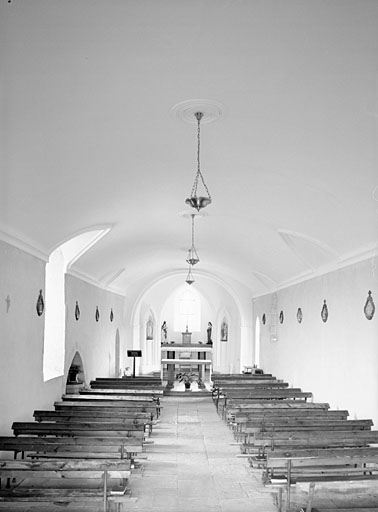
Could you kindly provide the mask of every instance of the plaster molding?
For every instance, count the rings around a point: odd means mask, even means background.
[[[324,256],[333,260],[338,260],[338,253],[334,250],[324,242],[320,240],[314,238],[301,233],[282,229],[278,229],[278,233],[287,246],[299,260],[303,263],[304,266],[312,270],[312,271],[316,271],[317,267],[307,260],[306,256],[302,252],[298,246],[297,248],[296,241],[301,240],[306,242],[311,245],[319,251]]]
[[[346,254],[338,260],[322,266],[317,269],[299,274],[288,280],[280,282],[275,289],[268,293],[253,295],[253,299],[265,296],[275,292],[301,283],[342,269],[357,263],[365,261],[378,256],[378,244],[372,244],[354,252]]]
[[[339,258],[339,264],[342,266],[346,266],[366,260],[370,258],[378,257],[378,243],[376,242],[373,244],[371,244],[359,250],[348,253],[343,256]]]
[[[75,270],[71,268],[65,272],[70,275],[102,290],[108,292],[113,293],[122,297],[125,298],[125,293],[115,287],[107,286],[103,284],[95,278],[81,271]]]
[[[6,243],[31,255],[45,262],[48,262],[49,256],[48,252],[42,248],[35,245],[33,241],[22,235],[18,233],[16,234],[9,231],[1,227],[0,230],[0,239]]]

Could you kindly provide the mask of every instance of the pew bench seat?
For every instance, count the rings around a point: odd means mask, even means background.
[[[0,489],[0,504],[6,504],[6,510],[12,510],[21,503],[33,504],[37,506],[41,503],[51,503],[51,508],[74,502],[87,503],[101,503],[104,512],[110,512],[110,503],[116,503],[118,511],[121,500],[116,498],[127,495],[127,482],[131,473],[130,461],[124,460],[113,461],[83,460],[50,460],[42,461],[8,460],[1,459],[0,464],[0,482],[8,481],[6,486],[2,485]]]
[[[314,430],[321,431],[325,430],[329,431],[358,430],[370,430],[373,425],[373,421],[370,419],[352,420],[335,420],[310,418],[308,419],[293,419],[290,421],[278,419],[275,421],[256,421],[250,420],[244,423],[237,423],[237,429],[235,429],[235,434],[245,436],[248,442],[249,438],[260,432],[273,433],[281,431],[310,431]]]
[[[132,437],[121,439],[114,437],[85,436],[81,437],[52,437],[22,436],[18,437],[14,436],[2,436],[0,439],[0,452],[13,452],[15,460],[19,454],[23,459],[25,455],[35,458],[47,456],[57,458],[77,458],[108,459],[115,458],[132,460],[143,453],[145,449],[143,442]]]
[[[82,411],[73,411],[75,412],[61,410],[51,411],[37,410],[32,414],[37,422],[80,423],[106,423],[119,424],[123,427],[127,425],[144,425],[147,432],[147,429],[150,436],[152,433],[153,427],[156,423],[151,413],[145,412],[130,413],[119,415],[112,415],[98,411],[90,411],[86,412]]]
[[[104,395],[117,396],[115,395],[130,397],[128,396],[136,397],[134,396],[143,397],[162,397],[164,391],[162,387],[154,389],[150,387],[148,388],[98,388],[84,389],[80,390],[79,394],[92,395]]]
[[[309,483],[309,500],[306,510],[310,510],[316,484],[330,484],[360,482],[367,484],[378,480],[378,448],[374,447],[361,448],[323,449],[311,452],[311,450],[293,453],[277,452],[271,452],[267,454],[266,468],[263,474],[263,485],[284,486],[287,494],[286,505],[286,511],[290,510],[290,498],[291,486],[300,483]]]
[[[318,431],[293,431],[281,432],[283,431],[268,433],[258,432],[250,442],[240,443],[240,449],[243,454],[257,455],[260,459],[266,454],[268,450],[285,450],[313,448],[359,447],[363,447],[378,443],[378,431],[366,430],[359,430],[355,431],[351,430],[333,431]]]
[[[130,403],[118,405],[117,403],[106,404],[93,402],[67,401],[58,401],[53,403],[56,411],[64,411],[73,413],[80,412],[98,413],[101,415],[109,415],[112,417],[122,417],[130,413],[148,413],[151,415],[151,419],[157,419],[161,406],[159,406],[154,402],[140,404]]]
[[[221,417],[225,420],[232,414],[239,413],[245,413],[250,414],[254,413],[259,414],[266,414],[280,411],[284,414],[293,414],[288,411],[309,411],[315,409],[321,411],[329,410],[330,406],[328,403],[310,402],[303,400],[294,399],[280,400],[273,399],[271,400],[244,400],[228,399],[226,403],[219,403],[217,410]]]
[[[58,410],[35,410],[33,416],[37,422],[46,421],[91,421],[95,420],[98,422],[102,421],[107,422],[112,421],[110,422],[120,421],[126,423],[132,421],[136,423],[136,424],[146,422],[153,422],[153,414],[150,412],[130,412],[114,413],[104,412],[101,410],[67,410],[62,409]]]
[[[132,437],[138,439],[144,439],[145,435],[145,425],[128,425],[124,426],[118,423],[107,423],[101,422],[97,423],[53,422],[13,422],[12,427],[15,436],[29,435],[50,436],[66,436],[68,437],[83,436],[126,437]]]

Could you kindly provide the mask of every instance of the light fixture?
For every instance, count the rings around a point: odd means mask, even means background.
[[[194,244],[194,222],[195,214],[191,214],[192,222],[192,240],[191,247],[188,252],[188,256],[186,260],[187,263],[192,266],[196,264],[200,261]]]
[[[191,265],[189,265],[189,269],[186,279],[186,283],[189,285],[193,284],[195,282],[193,277],[191,269]]]
[[[200,123],[202,118],[204,114],[201,112],[197,112],[194,114],[197,120],[197,170],[192,189],[190,197],[186,199],[185,203],[191,206],[199,211],[203,208],[210,204],[212,201],[210,194],[203,177],[200,167]],[[207,194],[207,197],[203,196],[198,196],[197,192],[199,177],[201,180],[204,188]]]

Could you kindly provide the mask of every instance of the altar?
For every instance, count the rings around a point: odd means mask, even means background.
[[[198,370],[200,379],[204,381],[205,371],[208,367],[210,374],[210,379],[211,381],[212,369],[212,346],[200,344],[184,344],[172,343],[161,346],[161,378],[163,381],[163,375],[165,367],[168,369],[168,382],[167,387],[173,387],[174,375],[176,371],[189,371]]]

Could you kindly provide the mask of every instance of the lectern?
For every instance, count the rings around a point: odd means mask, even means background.
[[[135,378],[135,358],[138,357],[142,357],[142,351],[140,350],[127,350],[127,356],[129,357],[133,357],[133,378]]]

